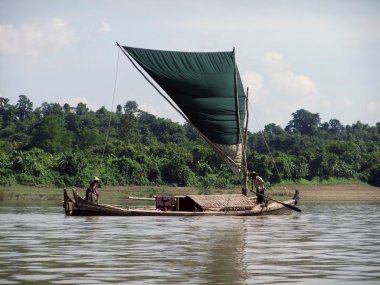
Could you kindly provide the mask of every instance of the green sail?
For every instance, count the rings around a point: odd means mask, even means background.
[[[241,133],[244,128],[246,98],[239,73],[237,73],[238,107],[235,96],[235,81],[234,56],[233,52],[179,52],[144,49],[123,46],[123,48],[144,71],[166,92],[192,124],[230,165],[235,168],[239,168],[242,154],[241,139]],[[239,125],[236,120],[240,119]]]

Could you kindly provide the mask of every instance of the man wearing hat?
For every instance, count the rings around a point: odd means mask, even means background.
[[[93,203],[94,202],[93,195],[96,195],[96,201],[98,200],[99,194],[96,189],[100,180],[99,178],[95,176],[90,182],[90,184],[88,188],[86,190],[86,200]]]
[[[260,176],[256,175],[258,174],[254,171],[251,172],[252,182],[252,188],[251,192],[256,193],[257,199],[257,204],[261,204],[264,203],[266,207],[268,202],[266,195],[266,190],[264,185],[264,181]],[[254,189],[255,187],[256,191]]]

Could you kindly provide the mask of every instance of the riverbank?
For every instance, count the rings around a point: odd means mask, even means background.
[[[380,203],[380,188],[371,186],[366,184],[342,184],[342,185],[300,186],[296,185],[287,187],[273,187],[274,190],[279,193],[288,193],[293,191],[296,189],[300,191],[301,199],[301,203]]]
[[[292,197],[296,189],[300,191],[301,199],[301,203],[380,203],[380,188],[367,185],[368,184],[340,184],[338,185],[299,185],[277,186],[272,187],[269,191],[272,198],[280,200],[286,200]],[[125,187],[104,187],[99,189],[100,195],[100,203],[117,204],[126,204],[128,196],[147,197],[151,197],[155,195],[174,195],[207,194],[236,194],[240,193],[240,189],[202,189],[187,187],[149,186],[127,186]],[[53,204],[60,204],[63,198],[63,191],[59,188],[37,187],[24,186],[18,185],[19,186],[0,187],[0,200],[2,203],[15,202],[29,203],[40,202],[50,202]],[[77,188],[78,193],[84,196],[85,190]]]

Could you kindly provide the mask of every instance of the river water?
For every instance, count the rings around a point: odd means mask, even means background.
[[[239,217],[66,217],[60,207],[0,207],[0,284],[229,284],[380,284],[380,204],[340,205],[326,205],[301,205],[303,212],[285,216]]]

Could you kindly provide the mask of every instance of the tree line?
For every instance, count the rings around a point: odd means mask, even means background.
[[[25,185],[75,186],[80,187],[87,185],[90,178],[95,175],[102,178],[102,184],[119,186],[130,185],[168,185],[227,188],[241,185],[242,177],[236,177],[213,151],[194,130],[190,125],[177,123],[167,119],[160,118],[139,109],[136,102],[130,100],[123,105],[118,105],[115,112],[109,111],[104,107],[92,112],[83,102],[71,107],[69,104],[45,103],[35,109],[26,95],[20,95],[16,105],[9,104],[9,99],[0,97],[0,185],[20,184]],[[287,180],[291,181],[310,180],[327,180],[332,178],[360,180],[380,187],[380,122],[373,127],[359,122],[344,126],[336,118],[322,123],[319,114],[300,109],[292,114],[292,119],[284,129],[276,124],[267,124],[262,132],[248,133],[247,158],[249,169],[257,171],[267,182],[272,184]]]

